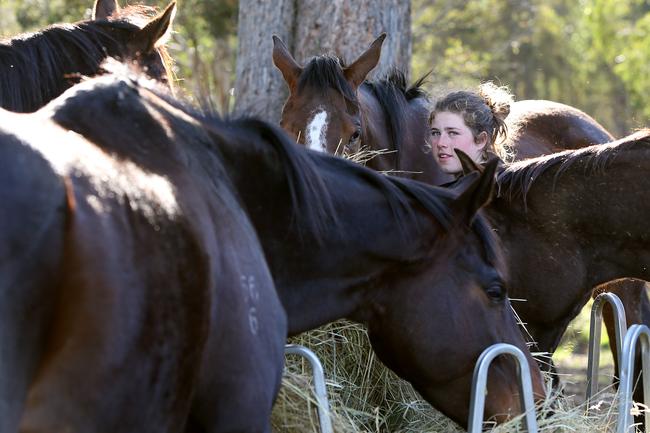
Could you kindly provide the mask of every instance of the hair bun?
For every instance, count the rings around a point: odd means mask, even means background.
[[[510,112],[510,106],[515,101],[507,86],[498,86],[491,82],[486,82],[479,85],[478,89],[478,93],[489,107],[493,114],[497,119],[504,120]]]

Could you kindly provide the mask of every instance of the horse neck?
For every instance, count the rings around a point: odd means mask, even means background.
[[[370,160],[366,165],[373,170],[385,172],[435,185],[440,185],[450,180],[447,175],[441,172],[430,153],[427,145],[429,141],[428,111],[426,98],[419,96],[409,100],[397,89],[385,92],[378,92],[379,86],[386,85],[381,83],[375,83],[375,92],[369,84],[362,85],[358,90],[359,102],[364,128],[365,145],[372,151],[383,152]],[[382,95],[383,101],[377,98],[377,94]]]
[[[322,155],[314,156],[318,165],[316,175],[322,179],[326,189],[331,194],[335,214],[320,233],[303,229],[300,215],[294,216],[295,205],[291,200],[286,178],[287,173],[278,167],[276,155],[266,146],[246,146],[224,145],[219,148],[225,156],[233,182],[257,231],[279,294],[289,318],[289,331],[292,335],[344,317],[363,320],[358,314],[367,300],[379,289],[382,276],[391,270],[422,257],[428,252],[438,224],[422,211],[415,209],[412,221],[407,218],[400,219],[389,207],[385,195],[356,173],[360,171],[374,178],[376,174],[350,165],[349,170],[341,170],[340,164],[349,165],[336,158]],[[398,229],[401,223],[405,229]]]
[[[563,159],[570,162],[551,168],[536,175],[525,195],[517,194],[507,197],[509,185],[501,185],[501,197],[488,209],[497,225],[502,227],[502,237],[507,248],[519,249],[522,245],[522,239],[509,239],[509,233],[529,233],[543,247],[550,249],[551,242],[557,244],[557,250],[573,251],[571,258],[585,270],[585,284],[590,286],[622,277],[650,278],[650,271],[646,265],[650,260],[650,237],[645,226],[644,216],[650,212],[650,201],[646,200],[648,188],[644,180],[650,164],[650,142],[647,138],[643,141],[622,142],[565,153]],[[525,248],[530,251],[539,248],[527,241]]]
[[[0,70],[0,106],[17,112],[30,112],[36,110],[62,93],[72,85],[68,74],[86,75],[93,73],[97,68],[100,60],[105,57],[103,50],[111,41],[88,28],[80,28],[69,26],[53,26],[39,32],[22,36],[0,44],[0,64],[5,65]]]
[[[365,83],[359,87],[357,92],[359,103],[359,107],[363,129],[363,144],[370,152],[377,152],[377,155],[368,161],[366,166],[376,171],[385,172],[392,172],[397,170],[398,164],[397,155],[390,134],[390,120],[386,115],[384,109],[370,87]]]

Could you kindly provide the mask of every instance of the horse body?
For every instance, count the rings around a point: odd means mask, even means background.
[[[514,160],[522,160],[540,156],[564,150],[581,148],[596,144],[611,142],[613,138],[598,122],[582,111],[570,106],[552,101],[542,100],[523,100],[512,103],[509,115],[505,119],[508,130],[505,146],[514,150]]]
[[[169,57],[164,46],[160,45],[170,29],[176,7],[173,1],[159,16],[151,17],[152,9],[134,6],[120,10],[115,0],[98,0],[95,5],[93,19],[72,24],[53,25],[34,33],[21,35],[0,42],[0,107],[16,112],[33,112],[63,92],[82,76],[93,76],[99,74],[101,63],[108,57],[119,58],[126,62],[135,62],[152,78],[166,83],[170,76]]]
[[[312,59],[303,67],[297,64],[281,40],[274,36],[273,61],[282,73],[289,87],[290,94],[284,106],[280,123],[298,142],[316,150],[332,154],[351,155],[373,169],[434,184],[440,184],[449,179],[439,169],[429,154],[428,97],[420,87],[423,79],[408,88],[404,75],[396,70],[383,80],[365,81],[366,76],[377,64],[385,35],[381,35],[356,61],[346,68],[338,58],[327,56],[319,56]],[[324,131],[316,137],[311,137],[316,116],[325,116]]]
[[[224,171],[205,169],[225,183],[232,185],[258,236],[288,319],[289,334],[294,334],[345,316],[368,324],[376,352],[392,368],[413,383],[426,399],[461,424],[466,423],[472,371],[475,361],[484,348],[496,342],[509,342],[526,349],[515,323],[506,294],[507,277],[498,260],[498,247],[482,219],[475,214],[489,197],[494,176],[488,174],[465,184],[461,195],[408,180],[390,179],[346,160],[304,150],[287,140],[281,130],[252,119],[226,122],[198,115],[146,83],[108,77],[91,82],[61,103],[52,104],[50,115],[57,123],[80,134],[103,149],[130,158],[146,169],[155,145],[195,149],[196,155],[182,163],[190,172],[215,157],[224,164]],[[208,431],[226,431],[214,414],[216,406],[240,415],[237,405],[222,401],[232,395],[220,389],[210,357],[204,358],[198,394],[189,419]],[[502,418],[517,407],[516,366],[508,359],[496,361],[489,385],[492,398],[486,412]],[[529,357],[536,391],[543,396],[543,387],[536,363]],[[150,143],[151,151],[141,155],[129,148],[134,143]],[[209,335],[207,352],[222,355],[222,349]],[[103,124],[131,124],[124,131],[103,128]],[[251,355],[249,360],[230,365],[246,370],[256,357]],[[431,368],[431,361],[448,358],[441,368]],[[265,392],[277,390],[269,383]],[[252,286],[244,279],[246,290]]]
[[[650,209],[645,198],[647,189],[641,180],[650,154],[649,132],[645,131],[610,144],[593,146],[578,150],[562,152],[508,166],[499,176],[500,195],[488,209],[502,239],[515,284],[512,291],[513,297],[530,300],[516,305],[519,314],[541,350],[553,353],[569,321],[574,318],[591,295],[594,287],[624,277],[646,280],[650,277],[647,264],[650,257],[650,239],[644,226],[643,217]],[[648,302],[637,302],[646,296],[625,296],[634,303],[625,307],[631,313]],[[639,311],[633,316],[646,323],[650,321],[649,311]],[[553,291],[553,302],[533,302],[549,292],[550,287]]]
[[[102,149],[73,133],[64,131],[49,120],[52,113],[47,109],[31,115],[2,113],[3,164],[14,169],[3,171],[3,206],[13,226],[26,217],[34,219],[40,230],[23,237],[26,230],[1,233],[9,248],[2,256],[4,308],[11,314],[3,315],[2,373],[5,378],[0,389],[3,431],[27,430],[32,431],[180,431],[188,422],[189,405],[195,398],[190,424],[218,418],[212,431],[268,431],[271,406],[281,378],[287,319],[278,298],[256,236],[216,159],[195,160],[172,145],[163,128],[155,143],[145,140],[139,142],[107,141]],[[116,92],[108,101],[97,91],[94,103],[116,107],[121,102]],[[189,171],[182,165],[190,159],[197,170]],[[31,326],[24,323],[28,313]],[[25,197],[39,198],[30,203]]]

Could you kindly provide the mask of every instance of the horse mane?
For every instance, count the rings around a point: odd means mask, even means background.
[[[396,150],[396,166],[400,167],[401,144],[408,123],[406,114],[409,112],[409,102],[415,99],[422,98],[428,101],[428,95],[422,86],[426,79],[428,74],[422,77],[411,86],[407,86],[407,82],[405,74],[401,71],[397,69],[392,69],[385,78],[375,81],[368,81],[364,82],[365,86],[370,89],[382,108],[386,121],[386,126],[389,132],[390,139],[394,150]]]
[[[35,111],[46,102],[64,91],[68,86],[65,79],[72,84],[81,78],[68,73],[71,60],[70,51],[72,47],[79,52],[77,69],[97,70],[108,52],[117,52],[120,43],[111,36],[107,27],[133,31],[138,30],[155,9],[143,6],[130,6],[125,8],[114,18],[107,20],[92,20],[82,21],[72,24],[54,24],[36,32],[23,34],[0,42],[0,64],[5,65],[0,70],[0,106],[12,111]],[[159,52],[167,70],[170,70],[171,59],[165,47],[160,47]]]
[[[553,187],[560,176],[578,162],[584,162],[584,173],[589,174],[604,170],[616,157],[620,152],[634,147],[638,145],[650,145],[650,129],[642,129],[633,134],[613,142],[602,144],[598,144],[575,150],[569,150],[509,164],[504,167],[497,177],[497,186],[498,196],[508,196],[510,199],[518,195],[522,196],[525,204],[527,194],[537,179],[545,173],[552,169],[556,169],[553,180]]]
[[[347,103],[358,110],[359,104],[355,92],[343,74],[342,70],[345,66],[344,62],[332,55],[320,55],[311,59],[304,68],[298,82],[298,88],[301,92],[304,88],[323,89],[331,88],[342,94]]]

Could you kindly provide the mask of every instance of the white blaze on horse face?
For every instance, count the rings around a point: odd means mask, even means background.
[[[323,110],[317,112],[307,124],[306,132],[306,140],[307,148],[320,152],[326,152],[327,148],[326,144],[327,118],[327,112]]]

